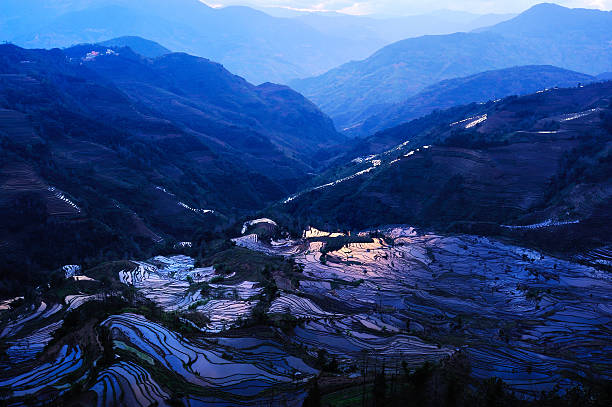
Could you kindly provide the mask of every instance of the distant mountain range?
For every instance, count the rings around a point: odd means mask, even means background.
[[[228,68],[255,83],[272,82],[285,82],[292,78],[307,76],[322,72],[350,59],[364,57],[383,44],[378,42],[366,43],[352,39],[330,37],[299,21],[272,17],[262,12],[246,7],[232,7],[214,9],[197,0],[143,0],[139,1],[123,0],[104,1],[100,0],[58,0],[50,2],[37,0],[5,0],[0,5],[0,38],[28,48],[39,47],[66,47],[80,43],[95,43],[122,36],[138,36],[155,41],[174,51],[186,52],[220,62]]]
[[[572,215],[591,221],[610,200],[604,174],[608,174],[610,82],[576,86],[607,79],[612,70],[609,25],[611,13],[540,5],[513,19],[478,32],[423,37],[392,43],[364,61],[350,63],[317,78],[296,82],[341,124],[358,125],[340,135],[329,117],[305,97],[286,86],[266,82],[256,86],[213,61],[177,51],[193,48],[250,72],[251,77],[289,77],[287,67],[307,53],[313,57],[294,66],[309,71],[343,42],[330,43],[331,36],[303,23],[272,17],[249,8],[212,9],[195,0],[163,1],[93,0],[19,1],[3,1],[0,33],[12,33],[23,42],[42,45],[82,43],[65,49],[31,50],[8,44],[0,47],[0,208],[5,214],[0,225],[0,250],[40,262],[41,267],[56,267],[56,262],[100,256],[105,250],[138,255],[143,249],[163,240],[190,238],[195,230],[210,230],[290,196],[289,203],[275,214],[307,222],[364,227],[393,221],[429,225],[533,222]],[[557,86],[569,88],[513,97]],[[425,159],[413,166],[409,158],[420,153]],[[64,251],[53,252],[57,241],[66,242]],[[151,40],[133,36],[134,32],[151,34]],[[517,37],[512,29],[524,31],[525,37]],[[348,141],[346,134],[364,137]],[[36,36],[33,27],[45,27]],[[24,14],[26,4],[34,12]]]
[[[198,0],[52,0],[3,0],[0,4],[0,40],[9,41],[27,48],[42,48],[65,47],[81,43],[98,43],[117,37],[138,36],[158,42],[168,49],[205,57],[223,64],[230,70],[257,84],[266,82],[285,83],[292,79],[320,74],[347,61],[365,58],[377,49],[397,39],[426,32],[439,33],[463,27],[467,29],[485,26],[489,20],[502,21],[506,16],[486,16],[481,18],[476,15],[447,16],[435,15],[396,20],[392,19],[380,20],[349,16],[330,19],[326,16],[287,18],[274,17],[255,9],[244,7],[211,8]]]
[[[297,14],[295,19],[311,26],[324,34],[337,37],[353,38],[371,42],[373,38],[378,39],[381,46],[404,39],[426,35],[433,35],[448,34],[458,32],[468,32],[475,29],[490,26],[510,19],[516,16],[511,14],[494,14],[480,15],[462,12],[457,12],[445,10],[419,15],[394,17],[381,17],[357,16],[328,12],[315,13],[311,12]]]
[[[523,95],[554,87],[572,87],[598,80],[598,78],[588,75],[551,66],[523,66],[483,72],[466,77],[446,80],[429,86],[417,94],[398,104],[381,105],[375,106],[366,112],[371,116],[364,118],[355,117],[360,124],[346,130],[346,134],[354,136],[366,136],[385,129],[394,127],[403,123],[427,114],[437,109],[445,109],[455,106],[476,102],[485,102],[502,98],[512,95]]]
[[[399,103],[437,82],[447,79],[471,75],[485,71],[524,65],[552,65],[592,75],[610,71],[612,67],[612,49],[609,44],[612,39],[612,13],[595,10],[570,9],[550,4],[540,4],[510,20],[476,32],[436,36],[427,36],[400,41],[385,47],[365,60],[347,63],[320,76],[291,82],[292,86],[311,99],[333,118],[338,128],[351,127],[367,116],[370,108],[375,110],[376,106]]]
[[[180,53],[167,54],[156,59],[147,59],[127,49],[94,45],[81,45],[65,50],[29,50],[3,44],[0,48],[0,207],[3,214],[0,239],[2,251],[15,256],[26,254],[44,267],[56,267],[58,259],[86,258],[110,249],[136,253],[163,238],[185,239],[200,227],[212,230],[217,222],[267,204],[296,190],[319,164],[332,146],[344,140],[335,130],[332,121],[301,95],[284,86],[269,84],[255,86],[208,60]]]

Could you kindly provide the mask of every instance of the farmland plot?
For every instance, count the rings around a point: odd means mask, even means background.
[[[373,238],[371,243],[350,243],[337,250],[323,254],[321,241],[296,241],[293,249],[257,242],[251,248],[293,257],[304,269],[304,278],[296,292],[282,294],[273,304],[269,312],[286,312],[303,321],[288,339],[310,347],[326,349],[348,366],[357,367],[365,352],[377,360],[385,360],[388,366],[403,360],[415,365],[428,360],[437,360],[458,351],[467,354],[471,360],[472,372],[478,378],[500,377],[516,391],[532,394],[551,389],[556,385],[571,386],[575,377],[594,377],[608,380],[612,377],[612,278],[608,273],[580,264],[548,256],[538,252],[509,245],[490,239],[472,236],[442,236],[416,233],[412,228],[399,228],[381,230],[386,238]]]
[[[172,405],[177,399],[190,406],[301,405],[309,381],[331,365],[337,375],[354,378],[383,365],[392,374],[405,366],[413,370],[426,362],[444,361],[458,353],[469,358],[472,376],[481,379],[500,377],[517,393],[528,396],[559,386],[569,389],[579,377],[612,380],[612,280],[609,273],[586,265],[552,257],[539,252],[480,237],[420,234],[411,228],[396,227],[349,236],[312,232],[299,239],[267,243],[250,235],[235,239],[237,245],[293,260],[285,271],[268,269],[268,280],[249,281],[258,274],[224,266],[221,274],[212,267],[195,268],[195,260],[186,256],[155,257],[149,260],[127,262],[114,272],[118,284],[159,310],[144,317],[134,305],[106,315],[90,328],[98,337],[83,348],[76,343],[51,342],[68,314],[107,300],[107,293],[82,293],[66,295],[63,305],[41,302],[11,312],[7,304],[0,332],[7,354],[0,377],[0,387],[9,405],[18,405],[30,397],[39,397],[42,402],[57,400],[79,385],[95,405]]]

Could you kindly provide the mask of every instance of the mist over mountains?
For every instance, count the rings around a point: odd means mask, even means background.
[[[28,48],[66,47],[81,43],[96,43],[123,36],[139,36],[159,43],[170,50],[185,52],[222,63],[231,71],[256,84],[267,82],[286,83],[290,80],[322,73],[344,62],[363,58],[392,41],[409,36],[430,33],[448,32],[447,21],[453,20],[453,27],[469,29],[483,26],[490,20],[484,19],[478,22],[478,17],[472,15],[450,18],[433,16],[401,20],[372,20],[349,16],[344,16],[331,20],[323,16],[305,16],[297,18],[274,17],[252,8],[235,6],[216,9],[209,7],[197,0],[145,0],[136,2],[128,0],[60,0],[54,1],[30,0],[6,0],[0,6],[0,38]],[[417,19],[421,27],[411,31],[405,27],[412,27]],[[365,25],[372,26],[364,32]],[[344,21],[339,27],[338,20]]]
[[[607,72],[612,62],[612,48],[609,28],[612,24],[612,13],[595,10],[568,9],[550,4],[541,4],[506,22],[470,33],[460,33],[441,36],[427,36],[400,41],[383,48],[365,60],[347,63],[320,76],[291,82],[292,86],[315,102],[333,118],[338,128],[346,128],[358,124],[355,119],[363,116],[373,106],[392,103],[399,103],[434,83],[455,77],[466,76],[484,71],[524,65],[551,65],[591,75]]]
[[[400,17],[388,17],[352,16],[336,13],[296,13],[294,18],[307,24],[326,34],[338,37],[345,37],[359,39],[365,41],[372,41],[372,38],[379,39],[381,46],[411,37],[436,34],[448,34],[458,32],[468,32],[480,28],[487,27],[510,19],[515,16],[511,14],[491,14],[481,15],[444,10],[420,15]]]

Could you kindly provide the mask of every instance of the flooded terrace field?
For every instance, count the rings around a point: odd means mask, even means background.
[[[244,256],[247,265],[265,258],[268,277],[236,267],[197,266],[194,258],[182,255],[119,263],[113,270],[114,290],[96,288],[98,275],[68,277],[79,290],[66,292],[62,302],[46,300],[3,309],[0,331],[4,352],[0,374],[0,390],[7,405],[44,404],[81,394],[80,399],[96,405],[170,405],[178,400],[188,406],[302,405],[310,382],[331,366],[335,376],[357,381],[383,366],[390,375],[402,369],[415,370],[427,362],[443,362],[459,356],[469,360],[469,372],[475,379],[501,378],[515,393],[528,398],[545,391],[569,389],[581,380],[612,380],[612,280],[608,272],[495,240],[469,235],[445,236],[419,233],[408,227],[396,227],[354,236],[332,235],[311,228],[301,239],[266,242],[251,234],[236,238],[231,253]],[[105,306],[110,310],[102,319],[88,319],[88,315]],[[72,333],[63,325],[74,324],[74,313],[84,318]],[[275,268],[283,258],[293,268],[291,272]],[[127,301],[128,295],[134,298],[118,308],[108,308],[112,301]]]
[[[442,236],[416,233],[412,228],[391,228],[367,243],[351,243],[331,252],[322,253],[324,243],[315,238],[269,245],[242,238],[235,241],[254,249],[293,257],[304,269],[303,278],[295,291],[283,293],[272,305],[269,312],[287,312],[307,321],[295,329],[291,340],[311,346],[325,348],[338,357],[348,367],[358,368],[364,353],[385,361],[387,367],[407,360],[414,365],[458,352],[468,355],[473,375],[480,378],[500,377],[515,390],[527,394],[536,394],[543,390],[552,390],[555,386],[570,387],[578,377],[608,380],[612,378],[612,279],[610,274],[594,268],[548,256],[538,252],[475,236]]]

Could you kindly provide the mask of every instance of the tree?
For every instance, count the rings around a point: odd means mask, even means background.
[[[318,386],[318,382],[315,378],[313,385],[309,390],[308,394],[304,401],[302,406],[305,407],[320,407],[321,405],[321,398],[320,391]]]
[[[377,373],[375,377],[373,391],[375,406],[384,406],[386,397],[386,382],[385,369],[385,365],[383,364],[381,372]]]
[[[431,377],[433,372],[433,367],[429,362],[425,362],[422,366],[418,368],[410,375],[409,380],[414,387],[415,395],[414,393],[416,405],[425,405],[427,401],[427,384]]]
[[[110,365],[114,361],[115,357],[113,342],[113,338],[111,330],[107,327],[102,324],[99,328],[99,333],[98,338],[101,345],[103,349],[102,360],[103,364]]]
[[[506,392],[505,391],[504,384],[502,380],[496,377],[485,380],[482,385],[483,388],[481,392],[484,394],[484,398],[483,402],[485,407],[500,407],[504,405],[507,398]]]
[[[30,226],[44,224],[47,220],[47,207],[44,198],[39,194],[32,192],[24,192],[15,197],[10,204],[10,206],[0,222],[0,226],[4,225],[13,232],[22,230]]]

